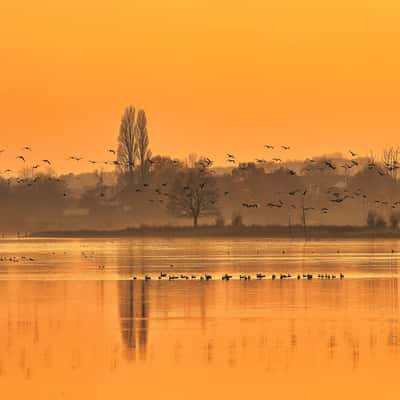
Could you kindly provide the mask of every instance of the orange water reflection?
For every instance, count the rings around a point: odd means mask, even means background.
[[[0,394],[6,399],[102,399],[136,397],[148,399],[265,398],[335,399],[339,398],[398,399],[400,391],[397,376],[400,358],[399,283],[396,269],[392,276],[354,277],[333,281],[278,281],[161,281],[103,280],[30,280],[4,279],[0,281]]]
[[[295,393],[293,385],[326,397],[345,389],[359,391],[364,397],[373,398],[374,386],[393,389],[393,399],[398,388],[394,376],[400,356],[398,279],[353,279],[340,282],[274,282],[270,281],[252,282],[135,282],[131,281],[61,282],[4,282],[0,284],[1,300],[0,313],[1,331],[0,354],[1,391],[11,398],[95,398],[106,398],[113,393],[122,397],[140,393],[144,396],[183,397],[189,392],[191,398],[208,393],[214,396],[221,390],[233,397],[239,396],[245,388],[260,398],[267,392]]]

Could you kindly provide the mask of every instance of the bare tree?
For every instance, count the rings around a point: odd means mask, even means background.
[[[117,161],[118,169],[124,174],[128,175],[130,182],[132,182],[134,177],[135,165],[137,154],[138,145],[137,134],[135,127],[135,110],[132,106],[128,106],[125,110],[121,120],[118,140]]]
[[[199,156],[195,153],[190,153],[187,158],[187,163],[188,167],[192,168],[195,167],[199,160]]]
[[[398,170],[400,167],[400,162],[399,164],[400,156],[400,148],[398,147],[393,147],[393,146],[383,150],[383,157],[382,157],[384,165],[388,172],[389,176],[391,176],[395,181],[397,178],[398,174]]]
[[[135,126],[136,131],[138,148],[138,158],[140,165],[140,176],[142,181],[144,180],[148,172],[150,163],[149,161],[151,157],[151,153],[149,149],[149,140],[147,126],[147,118],[144,110],[139,110],[137,115],[136,128]]]
[[[169,195],[168,211],[174,216],[192,218],[194,227],[198,226],[198,220],[200,216],[209,216],[218,214],[217,203],[218,197],[218,193],[216,185],[216,180],[207,167],[205,168],[200,160],[194,167],[185,169],[178,174],[174,182]]]

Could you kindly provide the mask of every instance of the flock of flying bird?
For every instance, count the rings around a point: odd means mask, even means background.
[[[343,203],[345,200],[358,198],[367,199],[368,195],[362,192],[361,187],[352,192],[345,189],[341,191],[336,187],[330,187],[326,194],[333,197],[328,200],[335,204]],[[305,159],[309,166],[303,170],[310,172],[317,170],[321,171],[326,170],[335,170],[339,167],[335,163],[329,160],[325,160]],[[297,188],[286,193],[277,192],[277,194],[282,194],[294,197],[298,193],[303,199],[301,207],[302,211],[318,211],[323,214],[329,213],[329,207],[323,207],[318,210],[314,207],[305,207],[304,203],[304,199],[308,191],[307,189],[301,189]],[[349,170],[355,167],[359,167],[360,163],[355,158],[359,155],[351,150],[348,151],[353,159],[339,166],[345,170]],[[287,204],[280,199],[275,202],[269,202],[265,205],[270,208],[281,208],[285,206],[294,209],[299,208],[296,204]],[[390,206],[394,209],[400,206],[400,201],[395,201],[391,202],[379,200],[372,200],[374,205]],[[368,170],[375,170],[379,176],[384,176],[388,174],[383,170],[373,161],[369,161],[367,165]],[[400,164],[396,159],[391,163],[384,163],[383,167],[388,171],[400,169]],[[259,208],[260,204],[256,202],[243,202],[242,207],[250,209],[253,208]],[[237,160],[233,154],[227,153],[227,162],[235,164]],[[287,168],[287,173],[292,176],[298,175],[294,170]],[[256,158],[255,161],[260,164],[265,164],[267,160]],[[238,168],[246,170],[249,166],[245,164],[239,164]],[[276,147],[268,144],[263,146],[268,150],[272,150]],[[275,157],[271,160],[278,163],[283,162],[281,158]],[[289,146],[284,145],[279,147],[284,151],[290,150]],[[316,169],[312,165],[317,165]]]
[[[305,207],[304,200],[309,190],[297,188],[284,193],[276,193],[290,198],[299,197],[303,199],[301,207],[295,204],[289,202],[285,202],[281,199],[267,203],[266,207],[279,209],[286,206],[292,209],[300,208],[304,211],[318,211],[323,214],[327,214],[329,210],[328,207],[322,207],[317,210],[313,207]],[[359,166],[359,161],[355,158],[359,155],[350,149],[351,160],[339,166],[327,159],[322,160],[306,159],[307,166],[304,170],[310,172],[316,170],[335,170],[339,167],[348,170]],[[341,190],[336,187],[328,188],[327,194],[331,197],[329,201],[334,204],[338,204],[342,203],[348,199],[360,198],[366,200],[368,196],[359,188],[352,192],[345,189]],[[387,175],[387,171],[392,171],[400,168],[400,163],[394,161],[390,164],[384,163],[382,168],[371,160],[366,167],[370,170],[374,170],[381,176]],[[39,174],[31,178],[15,178],[16,183],[31,186],[42,179]],[[237,169],[244,170],[248,169],[248,163],[239,163],[236,157],[231,153],[227,153],[226,162],[238,165]],[[89,159],[89,164],[100,164],[117,166],[121,166],[121,162],[117,160],[98,161]],[[390,206],[393,208],[400,206],[400,201],[391,202],[378,200],[372,200],[372,203],[376,205]],[[24,163],[27,161],[26,154],[32,152],[32,146],[24,146],[21,150],[25,153],[15,156]],[[210,168],[215,162],[209,158],[206,158],[200,162],[201,168],[206,169],[211,172],[216,173]],[[155,188],[156,194],[160,196],[157,200],[149,198],[149,202],[163,202],[162,196],[168,196],[168,193],[162,191],[162,188]],[[241,206],[248,209],[255,208],[259,208],[260,204],[256,202],[243,202]],[[81,162],[84,158],[80,156],[71,155],[67,159],[76,162]],[[150,184],[144,183],[136,188],[136,192],[141,192],[147,188]],[[269,144],[264,145],[265,150],[271,151],[279,147]],[[299,175],[293,169],[286,168],[287,173],[292,176]],[[278,148],[285,152],[291,150],[290,146],[283,145]],[[52,162],[48,159],[42,159],[40,163],[51,166]],[[261,158],[255,158],[257,164],[265,164],[267,161]],[[116,157],[116,151],[108,148],[107,153]],[[278,157],[274,157],[270,159],[277,163],[281,163],[282,159]],[[45,179],[61,182],[61,179],[56,177],[48,177]],[[38,169],[42,164],[37,163],[32,166],[34,170]],[[12,169],[5,169],[3,173],[11,173]],[[224,196],[228,195],[230,191],[225,191]],[[178,164],[179,160],[174,159],[173,162]],[[150,164],[155,163],[155,161],[150,159]],[[167,186],[167,183],[163,183],[162,187]],[[104,198],[104,192],[99,195]],[[7,180],[10,184],[11,177]],[[0,154],[6,150],[0,150]],[[189,189],[184,186],[184,190]],[[67,193],[62,193],[66,197]]]

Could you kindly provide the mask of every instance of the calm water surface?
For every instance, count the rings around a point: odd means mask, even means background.
[[[6,399],[121,399],[130,398],[159,399],[267,399],[338,399],[400,399],[398,372],[400,364],[399,287],[400,241],[382,240],[303,241],[228,239],[112,239],[56,239],[1,239],[0,244],[0,397]],[[186,281],[132,280],[132,276],[156,275],[160,272],[198,274],[206,272],[219,277],[226,272],[234,274],[264,272],[270,277],[272,273],[345,273],[345,280],[276,280]]]

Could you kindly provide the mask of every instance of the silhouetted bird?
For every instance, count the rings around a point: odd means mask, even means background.
[[[332,169],[333,170],[337,169],[336,168],[336,166],[332,163],[329,161],[325,161],[325,165]]]

